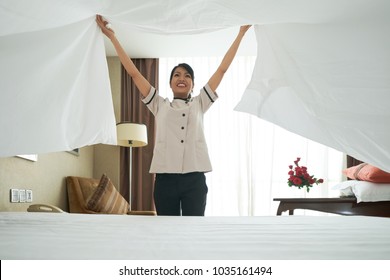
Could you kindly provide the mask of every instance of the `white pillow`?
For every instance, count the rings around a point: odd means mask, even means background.
[[[384,183],[376,183],[365,181],[352,180],[348,180],[335,185],[332,189],[336,190],[340,190],[340,193],[348,196],[355,195],[358,203],[361,202],[369,202],[386,201],[390,201],[390,184]]]
[[[340,191],[340,195],[341,197],[350,196],[354,196],[354,194],[352,190],[352,187],[357,183],[355,182],[360,182],[356,180],[349,180],[340,183],[332,187],[333,190],[338,190]]]
[[[361,202],[370,202],[385,201],[389,201],[390,199],[390,184],[386,183],[374,183],[366,181],[359,181],[359,183],[355,184],[352,188],[352,190],[356,197],[358,203]]]

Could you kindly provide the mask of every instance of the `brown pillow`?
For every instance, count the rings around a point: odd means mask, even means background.
[[[363,163],[343,170],[343,172],[348,178],[356,180],[367,181],[377,183],[390,183],[390,173],[388,173],[376,167],[366,163]]]
[[[86,205],[87,209],[98,213],[111,214],[127,214],[129,209],[129,204],[123,197],[116,189],[109,178],[108,178],[106,174],[103,174],[100,181],[98,186],[93,194],[87,199]]]

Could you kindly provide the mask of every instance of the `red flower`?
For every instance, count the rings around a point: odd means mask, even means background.
[[[296,177],[293,179],[293,184],[296,185],[301,185],[302,184],[302,180],[300,178]]]
[[[291,186],[295,186],[299,188],[300,189],[304,187],[306,187],[307,192],[309,192],[311,187],[313,187],[313,184],[317,184],[317,185],[324,182],[324,180],[322,179],[318,179],[308,173],[307,168],[308,167],[303,166],[299,166],[299,162],[301,158],[298,157],[294,162],[295,166],[293,170],[293,165],[289,165],[290,172],[289,170],[288,174],[289,176],[288,180],[288,184],[291,188]]]

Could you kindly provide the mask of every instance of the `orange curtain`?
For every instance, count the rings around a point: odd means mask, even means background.
[[[121,147],[120,156],[120,192],[125,198],[129,199],[129,179],[130,153],[132,156],[131,200],[130,204],[132,210],[155,210],[153,198],[154,178],[154,174],[150,174],[149,171],[153,152],[155,133],[155,126],[154,117],[142,101],[142,96],[138,90],[130,77],[122,65],[121,86],[121,121],[128,121],[136,123],[142,123],[147,126],[148,140],[148,145],[140,148],[132,148],[131,153],[129,148]],[[159,63],[158,59],[133,59],[134,63],[143,76],[149,81],[152,86],[158,88],[158,68]]]

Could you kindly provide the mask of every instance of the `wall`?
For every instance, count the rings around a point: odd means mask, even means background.
[[[75,176],[100,178],[102,173],[106,173],[111,179],[115,186],[119,186],[119,147],[107,145],[96,145],[80,148],[78,156],[72,154],[67,152],[62,152],[43,154],[39,154],[36,162],[31,161],[17,157],[0,158],[0,211],[25,211],[31,203],[10,203],[10,188],[29,189],[33,190],[33,203],[46,203],[58,206],[68,212],[67,195],[65,181],[65,177],[70,175]],[[107,57],[109,69],[115,114],[118,121],[119,119],[120,105],[120,63],[117,57]]]
[[[65,177],[71,175],[89,177],[93,176],[93,155],[94,157],[93,147],[86,147],[79,150],[79,155],[77,156],[67,152],[63,152],[44,154],[39,154],[36,162],[31,161],[16,157],[0,158],[0,211],[25,211],[30,203],[10,203],[10,188],[29,189],[33,190],[33,203],[46,203],[55,205],[67,211],[68,210],[67,199],[67,195],[65,185]]]

